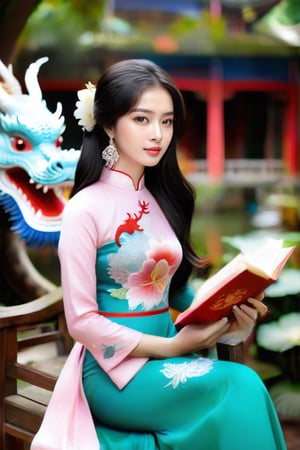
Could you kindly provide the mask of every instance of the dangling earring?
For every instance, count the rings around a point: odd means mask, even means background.
[[[111,168],[115,165],[119,158],[119,154],[114,144],[113,139],[114,138],[110,138],[110,140],[109,144],[102,152],[102,157],[105,161],[105,166],[110,169]]]

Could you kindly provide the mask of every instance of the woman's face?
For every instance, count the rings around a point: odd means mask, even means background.
[[[144,167],[151,167],[157,165],[160,160],[167,150],[171,141],[173,134],[173,120],[174,116],[173,103],[171,96],[165,89],[159,86],[155,86],[149,88],[144,91],[136,105],[126,114],[119,118],[115,126],[108,130],[106,130],[110,137],[114,137],[114,142],[120,156],[115,168],[128,174],[137,182],[144,170]]]

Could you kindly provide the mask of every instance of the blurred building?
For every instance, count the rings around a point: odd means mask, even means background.
[[[72,113],[76,99],[76,90],[81,88],[86,81],[97,79],[104,67],[114,61],[130,57],[140,57],[152,59],[169,71],[182,91],[187,105],[187,128],[178,150],[186,171],[207,173],[211,179],[220,180],[226,174],[242,172],[248,167],[259,177],[282,174],[297,176],[300,170],[299,105],[299,64],[300,32],[294,22],[298,15],[282,9],[287,2],[276,0],[176,0],[169,1],[153,0],[142,2],[138,0],[107,0],[103,16],[99,22],[99,32],[82,36],[82,48],[64,50],[62,45],[55,48],[38,48],[34,51],[23,50],[18,57],[18,70],[24,71],[27,64],[37,57],[46,54],[52,59],[42,73],[42,85],[50,102],[63,101],[68,125],[66,133],[66,142],[76,147],[80,139]],[[282,27],[294,37],[288,42]],[[276,24],[280,32],[276,37]],[[282,16],[283,24],[278,23]],[[87,37],[90,41],[86,46]]]

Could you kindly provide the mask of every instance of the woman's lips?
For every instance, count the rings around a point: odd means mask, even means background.
[[[156,156],[160,153],[161,149],[160,147],[153,147],[149,148],[146,148],[145,151],[152,156]]]

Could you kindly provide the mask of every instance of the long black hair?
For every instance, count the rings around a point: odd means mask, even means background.
[[[105,163],[101,156],[103,149],[109,144],[109,139],[103,127],[111,127],[137,103],[145,89],[158,85],[164,88],[172,97],[174,112],[174,126],[172,139],[167,151],[157,165],[153,167],[145,167],[145,185],[157,201],[182,245],[183,251],[183,258],[180,266],[173,278],[171,285],[171,295],[185,284],[191,274],[193,267],[201,267],[203,261],[195,254],[190,241],[190,230],[194,207],[195,194],[193,188],[180,171],[177,160],[176,149],[176,143],[184,131],[185,117],[185,107],[182,95],[167,72],[149,60],[139,59],[122,60],[110,66],[103,74],[97,84],[94,105],[94,114],[96,125],[91,132],[84,131],[81,155],[76,169],[74,185],[71,196],[73,196],[82,189],[98,181]]]

